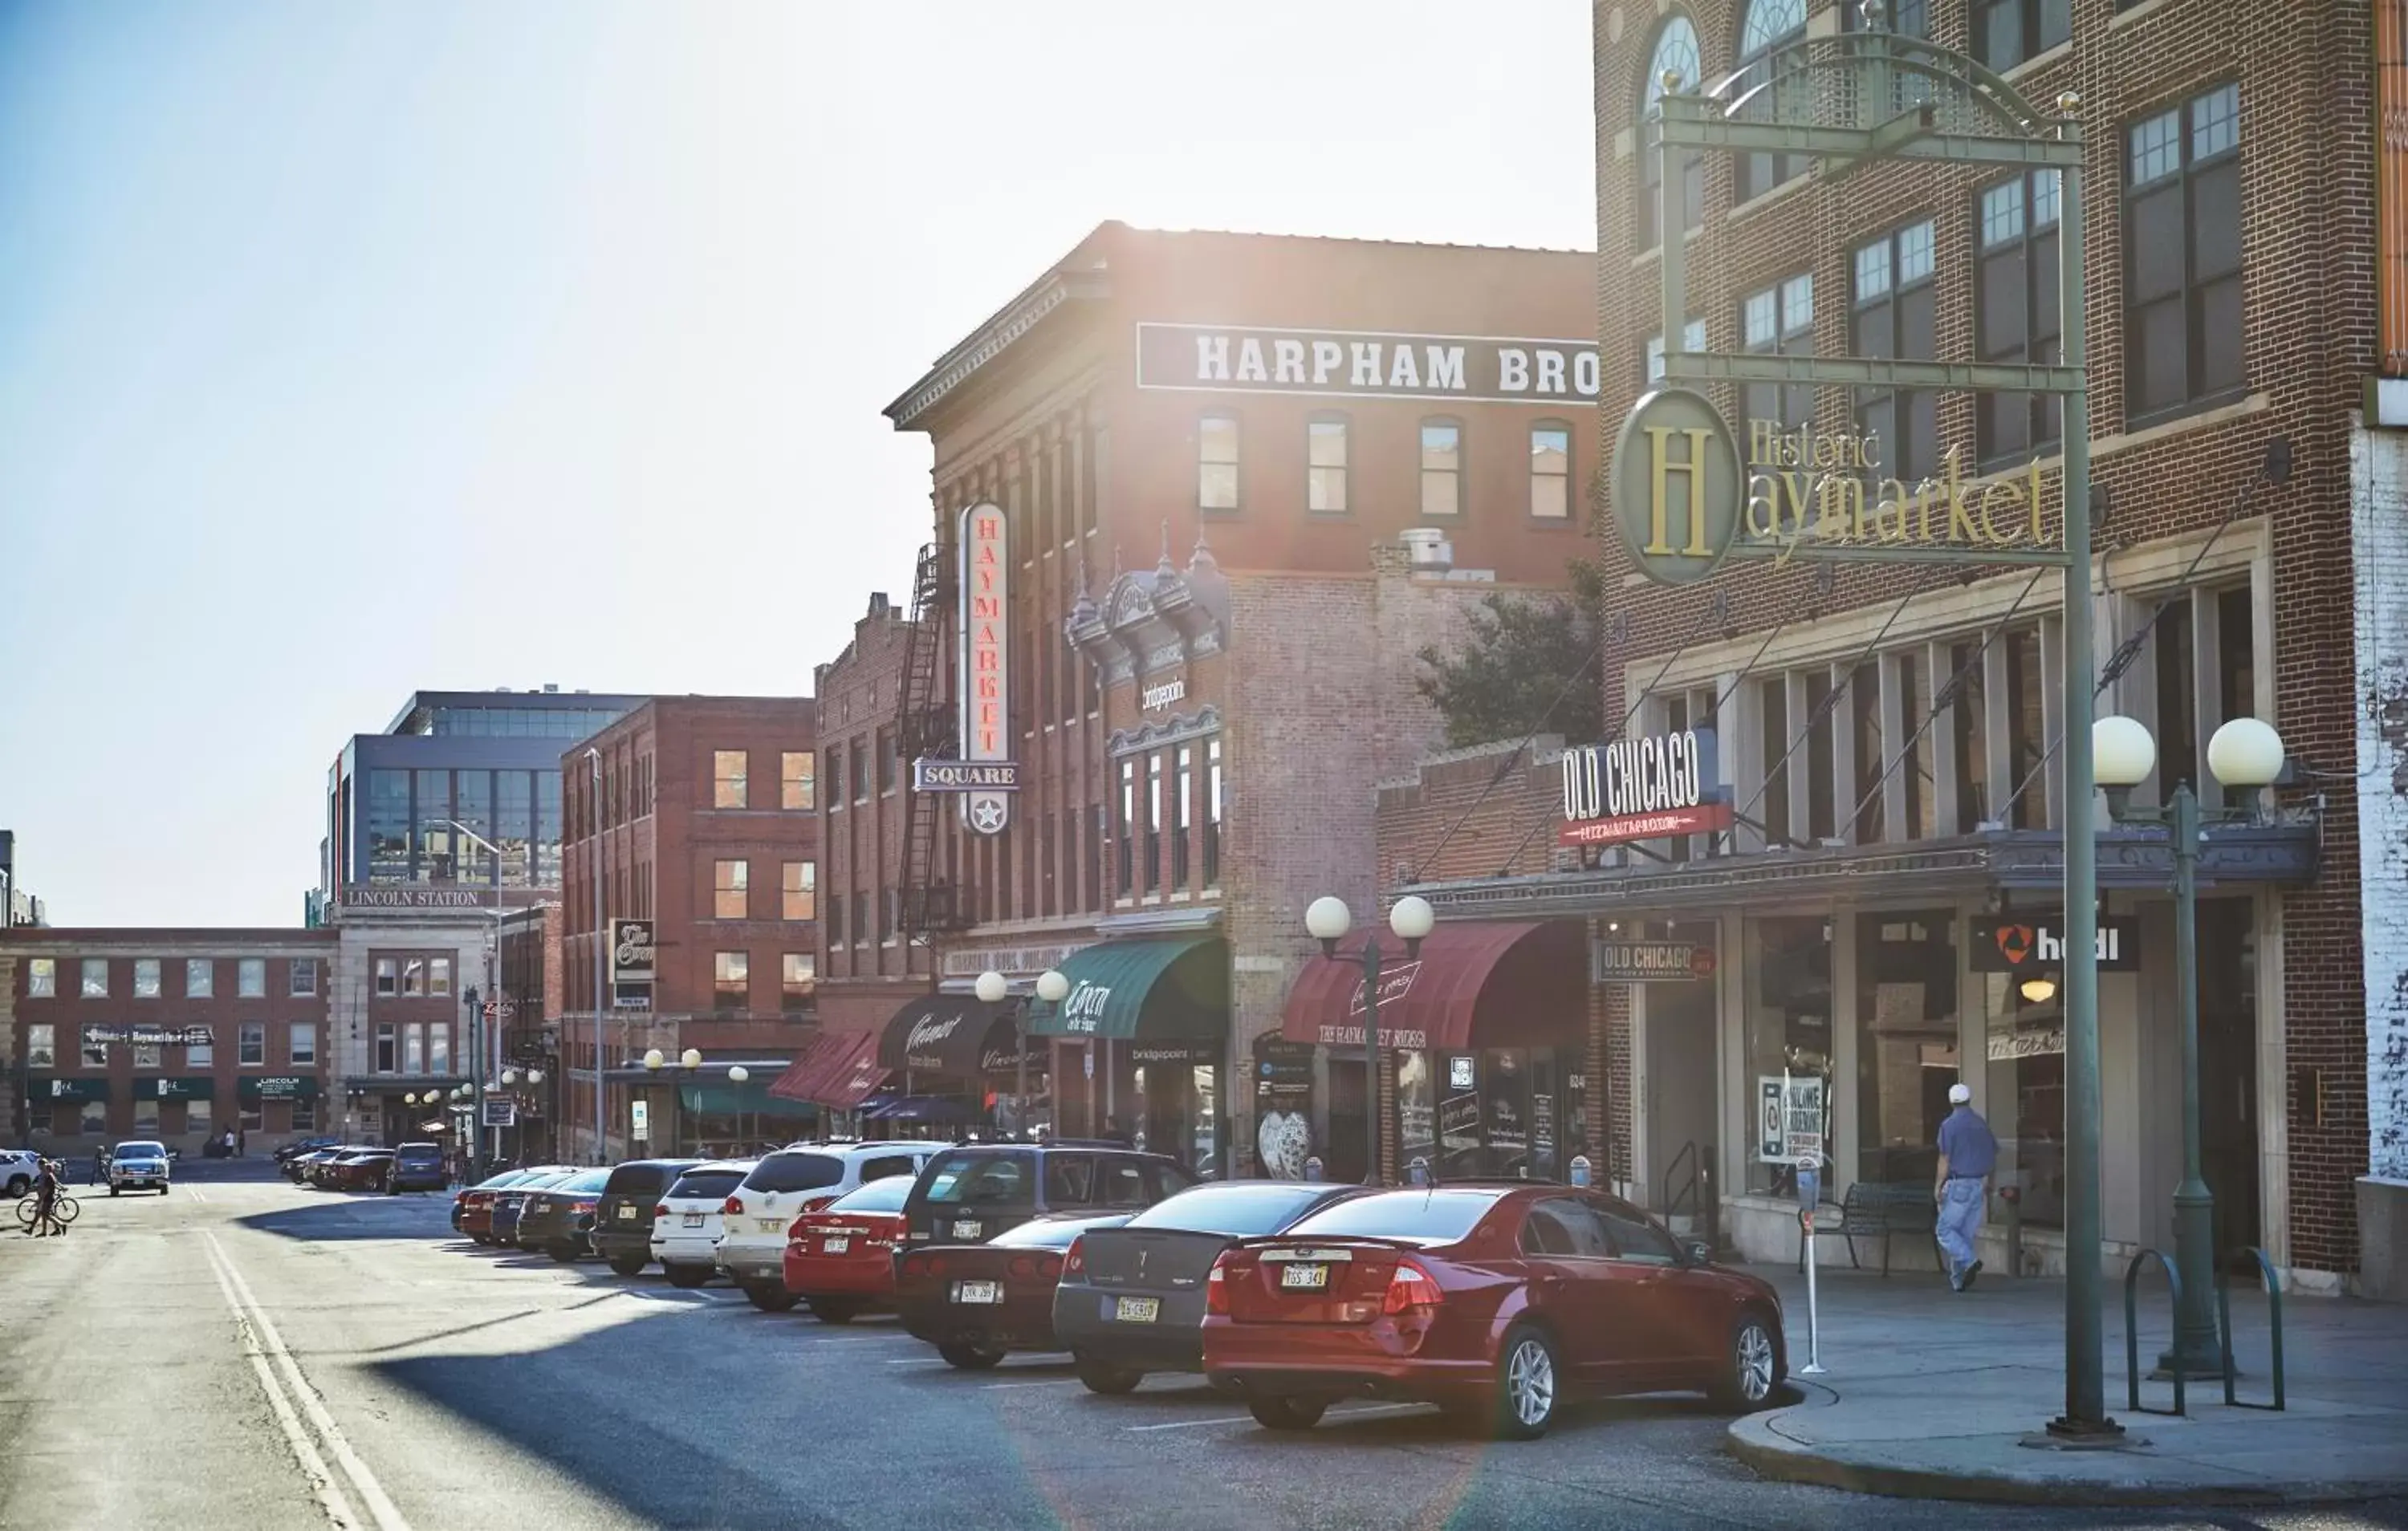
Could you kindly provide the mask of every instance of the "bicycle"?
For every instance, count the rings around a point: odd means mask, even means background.
[[[50,1216],[54,1232],[63,1233],[79,1213],[79,1202],[62,1189],[54,1196]],[[21,1230],[29,1234],[36,1232],[40,1199],[38,1193],[26,1195],[18,1204],[17,1216]]]

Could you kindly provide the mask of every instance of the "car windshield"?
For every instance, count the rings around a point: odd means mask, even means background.
[[[681,1166],[653,1163],[636,1162],[621,1165],[611,1171],[604,1191],[609,1195],[625,1196],[654,1195],[674,1178]]]
[[[534,1176],[515,1188],[524,1191],[534,1191],[551,1188],[570,1178],[566,1171]]]
[[[514,1184],[529,1177],[529,1172],[524,1170],[509,1170],[495,1175],[480,1183],[475,1189],[498,1189]]]
[[[667,1193],[670,1199],[697,1199],[723,1201],[741,1184],[743,1177],[740,1172],[730,1169],[688,1171],[679,1179]]]
[[[1197,1231],[1233,1236],[1260,1236],[1278,1232],[1309,1208],[1331,1195],[1326,1185],[1269,1181],[1203,1185],[1176,1195],[1134,1216],[1125,1226]]]
[[[402,1160],[416,1163],[435,1163],[441,1159],[441,1150],[432,1145],[414,1146],[405,1146],[396,1151],[396,1157]]]
[[[1088,1219],[1042,1219],[1024,1223],[1006,1231],[991,1240],[991,1245],[1014,1248],[1065,1249],[1082,1233],[1095,1228],[1113,1226],[1122,1222],[1117,1217],[1099,1221]]]
[[[1503,1189],[1436,1189],[1393,1192],[1343,1200],[1298,1222],[1287,1231],[1290,1236],[1354,1236],[1400,1239],[1430,1247],[1460,1241],[1506,1193]]]
[[[825,1209],[832,1212],[900,1212],[904,1208],[914,1183],[912,1177],[897,1175],[871,1182],[841,1197]]]
[[[928,1182],[927,1201],[937,1204],[1034,1202],[1025,1155],[954,1153],[939,1161]]]
[[[555,1186],[554,1189],[582,1194],[602,1192],[608,1182],[610,1171],[605,1169],[595,1169],[576,1176]]]
[[[112,1156],[122,1159],[165,1158],[165,1148],[157,1142],[137,1141],[120,1144]]]
[[[845,1176],[845,1162],[837,1156],[817,1152],[778,1152],[764,1158],[741,1183],[746,1190],[764,1192],[787,1192],[817,1189],[839,1183]]]

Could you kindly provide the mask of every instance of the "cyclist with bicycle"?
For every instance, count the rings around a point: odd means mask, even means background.
[[[59,1192],[62,1166],[56,1161],[44,1157],[40,1162],[40,1171],[36,1182],[36,1210],[33,1232],[35,1237],[45,1237],[65,1230],[55,1215],[56,1199]]]

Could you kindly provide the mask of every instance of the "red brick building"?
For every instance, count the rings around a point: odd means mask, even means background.
[[[1606,717],[1645,738],[1712,730],[1736,827],[1601,852],[1555,847],[1564,800],[1542,758],[1496,787],[1479,767],[1434,763],[1392,799],[1383,841],[1449,916],[1584,922],[1594,937],[1652,937],[1710,954],[1695,978],[1597,985],[1595,1052],[1607,1072],[1612,1177],[1651,1202],[1704,1196],[1751,1253],[1795,1255],[1786,1171],[1760,1129],[1761,1096],[1802,1079],[1822,1095],[1834,1194],[1857,1180],[1925,1182],[1947,1086],[1962,1079],[2006,1143],[2000,1180],[2020,1189],[2027,1258],[2062,1266],[2064,1030],[2045,939],[2061,896],[2059,579],[2055,570],[1733,562],[1699,586],[1656,587],[1624,566],[1620,632],[1607,651]],[[2368,8],[2000,0],[1971,34],[1966,6],[1898,4],[1898,27],[1974,53],[2031,103],[2076,92],[2086,140],[2087,369],[2098,535],[2099,711],[2135,717],[2156,737],[2157,766],[2132,796],[2146,808],[2188,779],[2212,810],[2247,806],[2205,770],[2206,740],[2224,720],[2252,715],[2279,728],[2299,778],[2271,795],[2280,823],[2220,826],[2209,835],[2200,941],[2206,1159],[2224,1243],[2259,1243],[2306,1285],[2346,1281],[2358,1260],[2351,1182],[2368,1162],[2355,801],[2328,790],[2353,756],[2349,424],[2372,352]],[[2055,360],[2059,189],[2052,174],[1899,162],[1831,178],[1799,158],[1708,154],[1686,172],[1688,349],[1970,361]],[[1596,7],[1603,430],[1616,431],[1649,377],[1660,306],[1650,125],[1658,81],[1806,69],[1858,10],[1808,0]],[[2106,1228],[2113,1256],[2169,1243],[2182,1109],[2167,862],[2159,831],[2102,833],[2102,911],[2122,944],[2101,980]],[[2056,517],[2061,424],[2038,398],[1764,388],[1721,395],[1729,418],[1881,436],[1880,473],[1986,486],[2036,474]],[[1508,861],[1514,820],[1550,822]]]
[[[1072,997],[1024,1012],[1038,1048],[1030,1085],[1063,1130],[1123,1127],[1206,1167],[1254,1163],[1257,1061],[1280,1066],[1282,1121],[1303,1117],[1336,1171],[1361,1168],[1361,1047],[1257,1051],[1279,1037],[1289,985],[1312,953],[1300,911],[1325,892],[1371,908],[1373,784],[1441,737],[1412,681],[1420,647],[1450,640],[1477,599],[1500,589],[1561,587],[1569,560],[1584,552],[1584,485],[1598,465],[1592,401],[1600,383],[1588,334],[1592,262],[1581,254],[1136,230],[1109,222],[930,369],[887,410],[898,427],[932,437],[935,517],[910,617],[874,607],[848,654],[821,674],[828,725],[823,815],[847,907],[824,933],[870,1066],[852,1067],[834,1039],[817,1080],[841,1098],[871,1081],[953,1101],[979,1121],[1021,1085],[1016,1005],[989,1010],[968,995],[981,971],[1002,972],[1024,995],[1045,969],[1064,971]],[[988,833],[975,794],[912,791],[912,761],[978,755],[982,742],[1018,765],[1005,823]],[[963,561],[963,511],[998,506],[1002,550],[992,565]],[[966,621],[973,708],[961,706]],[[922,995],[899,1011],[885,985]]]
[[[209,1138],[235,1129],[251,1153],[264,1153],[292,1137],[334,1129],[340,1112],[328,1086],[331,1054],[327,1000],[337,935],[326,929],[13,929],[0,931],[0,1034],[15,1081],[7,1108],[7,1139],[74,1158],[125,1138],[153,1139],[195,1155]]]
[[[608,1152],[624,1152],[640,1102],[652,1147],[795,1136],[796,1111],[765,1095],[766,1084],[816,1029],[819,842],[816,704],[809,698],[656,696],[562,756],[566,830],[557,1045],[563,1060],[562,1147],[584,1158],[593,1142],[597,879],[601,922],[650,921],[651,977],[632,979],[624,961],[605,980],[601,1052],[609,1091]],[[646,1071],[640,1060],[657,1049],[672,1066]],[[675,1066],[689,1049],[706,1060],[697,1071]],[[731,1065],[756,1078],[731,1081]]]

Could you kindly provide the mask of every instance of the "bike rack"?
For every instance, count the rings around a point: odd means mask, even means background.
[[[2182,1285],[2178,1272],[2163,1254],[2152,1248],[2143,1248],[2129,1260],[2124,1281],[2124,1298],[2128,1379],[2128,1411],[2187,1417],[2185,1376],[2178,1366],[2172,1371],[2173,1403],[2172,1409],[2148,1409],[2142,1404],[2137,1317],[2137,1279],[2146,1261],[2154,1260],[2166,1278],[2175,1315],[2181,1313]],[[2226,1343],[2229,1390],[2229,1338]]]
[[[2244,1402],[2235,1397],[2237,1371],[2234,1363],[2227,1269],[2220,1264],[2216,1275],[2216,1294],[2221,1358],[2224,1374],[2224,1400],[2227,1406],[2273,1411],[2286,1411],[2286,1391],[2283,1338],[2283,1305],[2278,1275],[2268,1255],[2258,1247],[2238,1247],[2228,1252],[2228,1260],[2245,1253],[2255,1260],[2270,1305],[2270,1361],[2272,1395],[2272,1402]]]

